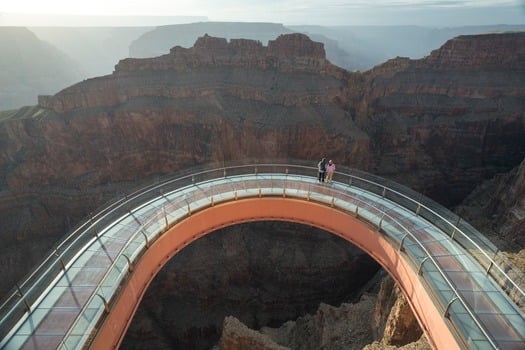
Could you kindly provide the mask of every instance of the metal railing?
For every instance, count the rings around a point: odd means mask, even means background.
[[[287,174],[316,176],[316,169],[310,166],[286,164],[252,164],[248,165],[234,165],[196,171],[192,169],[177,177],[159,180],[154,184],[141,188],[126,196],[104,206],[91,217],[75,229],[62,240],[40,265],[11,291],[0,306],[0,337],[4,336],[11,327],[28,312],[32,310],[33,306],[48,287],[50,283],[63,273],[71,263],[72,259],[83,246],[116,218],[129,212],[133,208],[164,193],[200,182],[228,176],[263,173]],[[334,180],[365,190],[392,201],[410,210],[449,233],[451,239],[467,249],[486,269],[487,273],[494,277],[493,271],[497,272],[495,279],[513,299],[517,305],[522,306],[525,294],[518,284],[493,259],[495,248],[478,232],[469,226],[459,225],[461,221],[457,216],[429,199],[399,184],[353,169],[346,169],[335,174]],[[459,296],[449,302],[446,309],[456,300],[460,300],[470,314],[469,309]],[[430,255],[426,252],[430,260],[436,263]],[[474,320],[478,319],[471,314]]]

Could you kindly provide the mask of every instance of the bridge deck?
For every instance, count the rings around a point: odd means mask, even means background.
[[[112,297],[128,274],[130,267],[144,249],[169,226],[204,208],[224,202],[251,197],[279,196],[285,198],[298,198],[331,206],[379,228],[378,232],[395,245],[421,274],[421,279],[439,307],[449,318],[463,339],[464,345],[474,349],[525,349],[525,321],[523,313],[468,252],[437,226],[408,209],[381,196],[357,187],[341,183],[319,184],[314,177],[280,174],[259,174],[221,178],[179,188],[152,199],[114,219],[87,242],[72,261],[64,263],[65,271],[57,276],[31,307],[31,313],[26,314],[1,344],[4,349],[76,349],[88,342]]]

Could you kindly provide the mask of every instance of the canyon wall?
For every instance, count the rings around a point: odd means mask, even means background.
[[[448,206],[457,204],[480,183],[519,165],[525,156],[525,32],[457,37],[422,59],[395,58],[364,73],[347,72],[326,60],[323,46],[300,34],[283,35],[265,45],[255,41],[200,37],[192,48],[175,47],[166,55],[145,59],[126,59],[119,62],[112,74],[83,81],[50,96],[40,96],[38,105],[0,114],[0,230],[4,243],[0,249],[0,296],[25,274],[61,236],[110,198],[122,195],[135,186],[150,182],[157,177],[206,163],[224,164],[233,161],[251,161],[265,158],[302,161],[315,166],[319,157],[330,157],[337,164],[360,168],[405,184]]]

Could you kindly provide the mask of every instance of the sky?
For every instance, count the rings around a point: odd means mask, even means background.
[[[390,25],[395,24],[444,26],[502,24],[525,24],[525,0],[219,0],[44,0],[0,0],[0,25],[31,25],[31,21],[44,20],[44,15],[141,16],[158,17],[159,23],[171,16],[188,16],[191,23],[196,18],[214,21],[269,22],[293,25],[301,24],[312,25]],[[52,21],[58,22],[66,16],[54,16]],[[96,19],[92,17],[93,25],[97,25]]]

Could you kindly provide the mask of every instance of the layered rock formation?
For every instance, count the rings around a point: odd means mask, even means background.
[[[430,350],[431,348],[421,330],[405,299],[390,278],[385,278],[378,294],[364,294],[358,302],[352,304],[344,303],[336,307],[328,305],[322,303],[314,314],[306,315],[295,320],[287,322],[278,328],[263,327],[258,331],[249,328],[237,319],[231,316],[225,318],[221,338],[218,346],[214,348],[218,350],[245,349],[276,349],[315,350],[319,349],[344,350],[406,349]],[[388,330],[383,330],[386,322]]]
[[[469,193],[482,178],[492,178],[495,174],[511,170],[510,164],[518,165],[524,157],[525,145],[522,141],[524,129],[523,86],[525,70],[525,51],[522,46],[525,36],[522,32],[500,35],[461,36],[450,41],[427,57],[415,61],[402,58],[392,60],[365,73],[367,82],[363,99],[357,114],[358,124],[370,137],[371,152],[376,160],[372,166],[373,171],[400,180],[447,205],[456,204]],[[443,188],[447,188],[446,194],[439,195]]]
[[[525,33],[457,37],[422,60],[397,58],[364,73],[351,73],[333,65],[325,57],[323,47],[300,34],[284,35],[264,46],[256,41],[223,39],[203,36],[189,49],[174,47],[168,55],[147,59],[126,59],[118,63],[113,74],[80,82],[52,96],[41,96],[38,106],[0,114],[0,229],[4,243],[0,251],[1,263],[2,293],[9,288],[69,229],[107,200],[158,176],[203,163],[223,164],[230,161],[267,158],[307,160],[313,167],[320,156],[329,156],[338,164],[356,167],[397,180],[447,205],[458,203],[480,182],[517,166],[524,158]]]
[[[525,227],[525,161],[508,173],[502,174],[484,182],[475,189],[456,210],[460,215],[487,234],[500,250],[504,251],[510,257],[511,261],[525,272],[525,238],[523,234]],[[521,277],[518,281],[522,283],[520,287],[525,288],[525,278]]]

